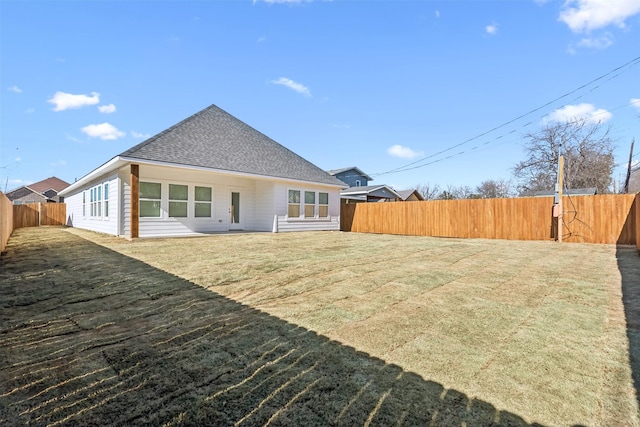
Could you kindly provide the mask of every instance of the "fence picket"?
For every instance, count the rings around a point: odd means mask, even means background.
[[[555,237],[551,232],[553,224],[552,209],[553,197],[532,198],[448,200],[409,202],[369,203],[341,204],[341,230],[348,231],[387,234],[432,236],[443,237],[502,239],[521,240],[551,240]],[[640,221],[636,214],[639,195],[626,195],[564,196],[563,201],[564,206],[563,241],[580,243],[637,244],[636,232]]]

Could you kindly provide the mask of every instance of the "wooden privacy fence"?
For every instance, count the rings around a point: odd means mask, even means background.
[[[38,203],[15,205],[0,191],[0,252],[5,250],[7,242],[14,229],[26,227],[30,227],[50,225],[66,225],[66,204],[62,203]]]
[[[537,198],[438,200],[434,201],[343,204],[341,208],[341,230],[346,231],[389,234],[447,237],[525,240],[552,240],[555,236],[556,219],[552,216],[553,197]],[[605,195],[564,197],[563,240],[568,242],[622,244],[638,245],[640,238],[640,192],[639,195]]]
[[[0,252],[4,251],[6,247],[7,242],[14,228],[13,225],[13,213],[12,202],[3,194],[5,193],[0,192]]]
[[[66,221],[66,204],[62,203],[32,203],[30,204],[13,205],[13,215],[14,229],[26,227],[30,227],[50,225],[65,225]]]

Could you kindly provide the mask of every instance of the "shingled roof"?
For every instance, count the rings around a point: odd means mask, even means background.
[[[39,193],[43,193],[48,190],[52,189],[59,192],[69,186],[70,184],[56,177],[50,177],[46,179],[29,185],[27,186],[34,191]]]
[[[212,105],[120,154],[121,158],[162,162],[190,166],[209,168],[221,170],[334,185],[345,185],[341,181],[218,107]]]

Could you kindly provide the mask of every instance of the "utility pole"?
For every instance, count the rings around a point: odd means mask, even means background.
[[[563,232],[563,182],[564,160],[564,156],[560,155],[558,161],[558,167],[556,197],[556,203],[554,207],[554,216],[557,217],[557,241],[562,244]]]
[[[631,173],[631,165],[633,156],[633,152],[634,148],[635,138],[632,139],[630,154],[627,173],[623,190],[622,191],[623,194],[628,194],[629,185]]]

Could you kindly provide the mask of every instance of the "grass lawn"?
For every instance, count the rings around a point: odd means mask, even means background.
[[[0,266],[0,424],[179,425],[530,425],[639,426],[637,392],[640,363],[640,258],[635,248],[597,245],[510,241],[446,239],[330,232],[278,234],[264,233],[130,241],[75,229],[47,227],[15,230]]]

